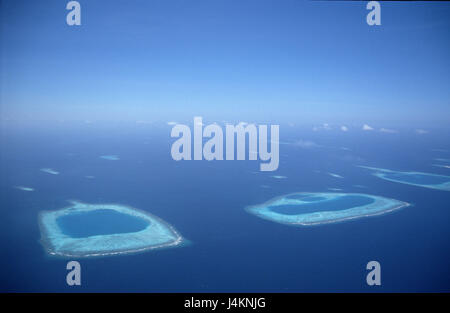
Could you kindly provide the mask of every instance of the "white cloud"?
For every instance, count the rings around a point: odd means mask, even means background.
[[[340,178],[340,179],[344,178],[344,177],[338,174],[333,173],[329,172],[328,171],[328,175],[329,175],[335,178]]]
[[[367,124],[364,124],[362,128],[364,131],[369,131],[373,130],[373,128]]]
[[[273,176],[270,176],[276,179],[285,179],[288,177],[286,176],[277,175]]]
[[[398,133],[398,131],[396,130],[384,128],[382,128],[381,127],[380,132],[387,133]]]
[[[306,140],[299,140],[295,142],[294,141],[293,145],[298,147],[307,149],[312,148],[316,148],[321,146],[312,141]]]
[[[167,124],[171,126],[178,124],[176,123],[178,122],[171,121],[167,122]]]
[[[348,131],[348,127],[344,125],[345,126],[341,126],[341,130],[345,132],[346,132]]]
[[[313,127],[313,131],[326,130],[330,130],[332,129],[330,125],[328,123],[324,123],[320,126],[317,126]]]
[[[417,134],[425,134],[429,133],[429,131],[421,129],[417,129],[415,130]]]

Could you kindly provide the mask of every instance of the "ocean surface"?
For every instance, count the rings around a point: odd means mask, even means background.
[[[449,130],[434,130],[421,135],[410,129],[402,129],[396,134],[357,130],[345,132],[337,131],[313,131],[309,128],[280,126],[280,165],[276,172],[259,172],[260,161],[174,161],[171,157],[171,127],[162,122],[149,124],[100,124],[70,123],[30,125],[7,124],[2,126],[0,133],[0,176],[1,259],[0,267],[1,291],[64,292],[357,292],[383,292],[450,291],[450,192],[397,183],[378,178],[358,165],[399,170],[450,175],[450,169],[433,166],[436,158],[450,159]],[[109,203],[126,205],[152,213],[176,228],[190,243],[179,247],[122,256],[78,259],[82,269],[82,285],[74,288],[66,284],[66,263],[71,260],[47,255],[40,243],[38,217],[39,211],[60,209],[70,205],[68,199],[89,203]],[[263,203],[275,197],[295,192],[335,192],[367,193],[408,202],[412,206],[382,215],[333,224],[304,227],[287,226],[258,218],[244,211],[247,206]],[[381,264],[381,286],[367,286],[366,281],[366,263],[374,260]],[[42,168],[53,169],[57,174],[42,172]],[[31,187],[34,191],[20,190],[17,186]],[[300,144],[306,139],[314,144]],[[287,176],[283,180],[272,176]],[[100,158],[106,155],[118,158]]]

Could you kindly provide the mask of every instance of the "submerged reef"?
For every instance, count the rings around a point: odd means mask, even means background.
[[[50,168],[41,168],[40,170],[43,172],[54,175],[58,175],[59,173],[59,172],[54,170]]]
[[[246,208],[247,212],[255,215],[261,218],[284,224],[295,225],[314,225],[344,221],[346,220],[381,214],[393,211],[409,205],[408,203],[397,200],[372,195],[356,193],[324,193],[300,192],[286,195],[275,198],[263,204],[252,206]]]
[[[99,157],[106,160],[115,161],[120,160],[120,157],[116,155],[104,155],[102,156]]]
[[[185,242],[181,235],[170,225],[158,218],[144,211],[120,205],[110,204],[87,204],[73,201],[71,206],[60,210],[52,211],[42,211],[39,215],[39,224],[41,232],[41,242],[48,254],[69,257],[81,257],[104,256],[140,252],[148,250],[177,246]]]
[[[359,167],[371,170],[373,175],[382,179],[394,182],[417,186],[447,191],[450,191],[450,176],[434,174],[419,172],[405,172],[397,171],[381,168],[370,167],[364,166],[359,166]]]
[[[435,158],[434,160],[441,162],[448,162],[446,163],[450,162],[450,159],[442,158]]]
[[[450,165],[436,164],[432,164],[432,166],[444,168],[450,169]]]
[[[34,191],[34,188],[30,187],[20,186],[15,186],[16,189],[24,191]]]

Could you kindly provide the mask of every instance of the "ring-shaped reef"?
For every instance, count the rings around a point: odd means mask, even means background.
[[[148,250],[167,248],[177,246],[186,242],[174,227],[155,216],[147,212],[125,206],[113,204],[89,204],[73,201],[72,205],[66,208],[54,211],[42,211],[39,215],[39,224],[41,232],[41,242],[48,254],[66,257],[82,257],[105,256],[142,252]]]
[[[316,225],[337,222],[370,216],[383,214],[389,212],[408,206],[409,203],[393,199],[361,193],[345,193],[311,192],[297,192],[277,197],[259,205],[251,206],[246,208],[247,212],[267,220],[284,224],[301,226]]]
[[[397,171],[381,168],[370,167],[364,166],[359,166],[359,167],[371,170],[373,175],[382,179],[394,182],[439,190],[450,191],[450,176],[427,173],[419,172],[405,172]]]

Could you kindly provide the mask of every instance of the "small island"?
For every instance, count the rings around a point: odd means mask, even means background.
[[[337,222],[364,217],[383,214],[408,206],[408,203],[392,199],[372,195],[357,193],[328,193],[299,192],[278,197],[259,205],[251,206],[246,208],[247,212],[271,221],[284,224],[301,226],[316,225]]]
[[[39,215],[39,224],[41,232],[41,242],[48,254],[66,257],[87,257],[116,255],[177,246],[185,242],[181,235],[170,225],[147,212],[116,204],[88,204],[74,201],[71,206],[60,210],[52,211],[42,211]]]

